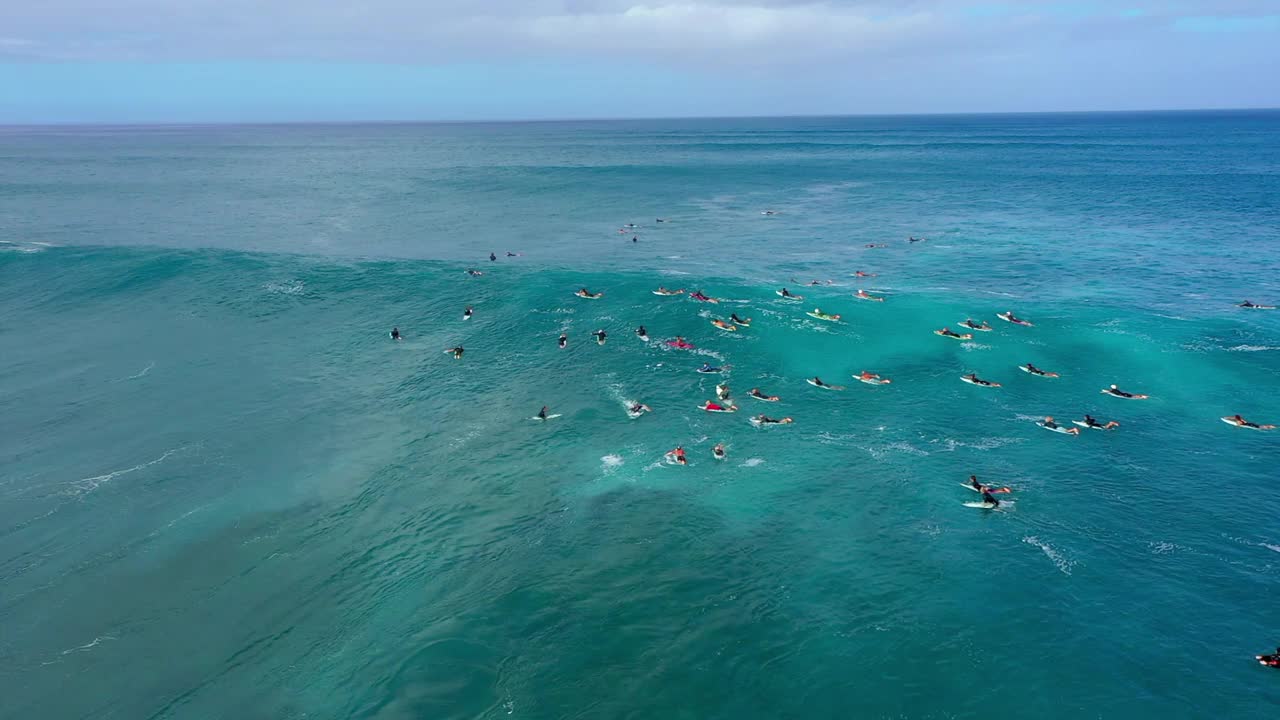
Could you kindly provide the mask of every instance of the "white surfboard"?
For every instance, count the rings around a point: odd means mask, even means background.
[[[1019,369],[1031,375],[1036,376],[1050,378],[1055,378],[1059,377],[1059,373],[1041,372],[1042,373],[1033,372],[1024,365],[1019,365]]]
[[[854,376],[854,378],[865,384],[873,385],[873,386],[890,384],[891,380],[884,378],[863,378],[860,376]]]
[[[840,318],[835,316],[831,316],[819,314],[814,312],[806,312],[807,315],[816,319],[823,320],[829,322],[840,322]]]
[[[782,298],[786,300],[799,302],[803,300],[803,296],[796,295],[792,294],[788,295],[783,295],[782,290],[778,290],[774,293]]]
[[[978,382],[973,379],[963,375],[960,379],[964,382],[981,387],[1001,387],[999,383],[989,382],[991,381],[983,382]]]
[[[993,509],[997,507],[996,505],[990,503],[984,502],[978,502],[967,502],[961,503],[966,507],[986,509]]]
[[[1012,316],[1007,313],[998,313],[997,317],[1012,324],[1026,326],[1035,326],[1031,322],[1020,319],[1012,319]]]
[[[1050,427],[1045,425],[1041,422],[1037,422],[1037,424],[1044,429],[1054,432],[1062,434],[1075,435],[1070,429],[1061,426],[1055,427]]]
[[[1254,427],[1246,425],[1241,425],[1235,422],[1229,417],[1222,417],[1221,420],[1225,423],[1240,428],[1261,431],[1275,429],[1272,427],[1268,427],[1262,426],[1258,427]]]
[[[811,385],[818,388],[828,390],[841,390],[846,389],[842,386],[836,386],[830,385],[825,383],[820,385],[812,379],[806,379],[806,382]]]
[[[538,421],[544,421],[558,418],[563,416],[560,414],[548,414],[545,418],[537,416],[532,417],[531,420]]]
[[[1088,425],[1085,421],[1081,420],[1071,420],[1072,424],[1076,425],[1082,428],[1089,429],[1100,430],[1104,430],[1108,429],[1100,425]]]

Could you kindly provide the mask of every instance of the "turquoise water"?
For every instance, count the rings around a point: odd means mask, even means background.
[[[1280,578],[1280,436],[1227,427],[1219,415],[1280,423],[1280,314],[1236,309],[1241,299],[1280,304],[1280,112],[462,125],[6,129],[0,141],[0,716],[19,718],[1086,718],[1266,717],[1280,701],[1280,677],[1250,659],[1280,643],[1275,587]],[[718,379],[692,372],[701,362],[727,363],[740,414],[701,413]],[[998,513],[966,508],[968,474],[1017,489]],[[1035,428],[1035,417],[1079,418],[1087,412],[1122,428],[1070,437]],[[972,315],[995,328],[965,344],[929,332]],[[655,340],[683,335],[699,346],[692,354],[638,341],[630,331],[642,322]],[[720,306],[651,295],[657,285],[704,289]],[[708,323],[731,312],[755,319],[750,330],[727,335]],[[1140,403],[1100,396],[1110,382],[1153,397]],[[788,427],[752,428],[748,414],[793,416]],[[871,388],[849,378],[864,368],[895,382]],[[660,462],[677,443],[689,449],[689,468]],[[958,382],[966,371],[1004,384],[992,390]],[[994,319],[1009,308],[1036,324],[1022,329]],[[1028,360],[1063,377],[1035,378],[1015,369]],[[826,393],[803,382],[815,374],[849,389]],[[840,325],[805,317],[814,306],[844,316]],[[745,397],[754,386],[783,397],[775,406]],[[545,425],[528,420],[544,404],[563,416]],[[628,400],[650,404],[653,414],[629,420]],[[784,284],[807,299],[792,305],[773,294]],[[883,304],[852,299],[858,287],[888,297]],[[571,296],[582,285],[606,294],[594,302]],[[461,362],[440,351],[464,344]]]

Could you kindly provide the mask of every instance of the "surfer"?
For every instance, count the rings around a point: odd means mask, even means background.
[[[393,329],[390,334],[391,339],[398,341],[402,339],[401,334],[397,327],[393,327]]]
[[[559,347],[562,349],[566,348],[568,339],[567,334],[563,333],[559,336],[558,343]]]
[[[826,320],[837,321],[841,319],[841,315],[837,314],[827,314],[822,312],[819,308],[815,308],[812,314],[815,318]]]
[[[978,378],[975,373],[971,373],[963,377],[969,382],[976,385],[992,387],[999,387],[1000,385],[992,381],[989,381]]]
[[[969,486],[974,490],[981,493],[1011,493],[1012,489],[1008,487],[1004,487],[996,488],[979,482],[975,475],[971,475],[969,479]]]
[[[704,362],[701,368],[698,369],[698,372],[703,373],[718,373],[722,371],[722,367],[713,366],[708,362]]]
[[[462,346],[458,346],[446,351],[452,353],[455,360],[459,360],[463,358],[464,349]]]
[[[1241,415],[1237,414],[1226,419],[1230,422],[1240,427],[1252,428],[1261,430],[1266,429],[1274,429],[1276,425],[1262,425],[1245,420]]]
[[[726,406],[712,401],[705,401],[701,409],[710,412],[735,412],[738,408],[731,404]]]
[[[991,510],[999,507],[1000,503],[989,490],[984,488],[982,491],[982,501],[988,505]]]
[[[519,255],[510,251],[506,251],[506,257],[518,257]]]
[[[473,269],[469,269],[465,271],[471,276],[474,277],[479,277],[483,275],[483,272]]]
[[[796,296],[790,293],[788,289],[784,287],[780,291],[780,296],[786,298],[796,298]]]
[[[543,406],[537,415],[537,419],[543,420],[547,420],[547,412],[548,408],[547,406]]]
[[[728,322],[718,319],[713,319],[712,324],[718,328],[724,330],[732,331],[736,331],[736,327]]]
[[[489,256],[489,260],[492,262],[497,260],[497,257],[495,253],[491,252]]]
[[[1004,319],[1011,323],[1023,325],[1029,325],[1030,323],[1022,319],[1018,318],[1010,311],[1006,311],[1003,316]]]
[[[630,240],[634,243],[638,243],[638,236],[633,236],[632,240]]]
[[[470,319],[473,314],[473,310],[471,306],[466,306],[463,317],[465,321],[465,319]]]
[[[1247,308],[1253,308],[1257,306],[1248,300],[1244,300],[1243,302],[1237,304],[1238,307]]]
[[[1149,396],[1145,395],[1135,394],[1119,390],[1116,384],[1112,384],[1110,387],[1101,391],[1102,393],[1126,399],[1145,399]]]
[[[774,216],[779,214],[779,212],[774,210],[766,210],[761,212],[762,215],[767,216]]]
[[[1113,420],[1103,424],[1098,421],[1089,414],[1085,414],[1083,422],[1087,427],[1108,430],[1119,426],[1121,424]]]
[[[963,337],[960,334],[953,331],[946,327],[936,332],[940,335],[948,337],[959,338]]]
[[[685,292],[683,289],[669,290],[662,286],[657,289],[656,293],[662,295],[674,295],[681,294]]]
[[[726,459],[726,452],[723,443],[719,443],[714,446],[712,450],[713,456],[717,459]]]
[[[1052,416],[1048,416],[1040,423],[1045,427],[1052,430],[1064,432],[1068,434],[1078,435],[1080,431],[1079,428],[1073,428],[1065,429],[1058,425]]]
[[[633,416],[638,416],[646,412],[651,412],[651,408],[648,406],[638,402],[632,404],[628,409],[629,414]]]
[[[863,382],[875,381],[886,384],[892,381],[883,378],[878,374],[863,370],[856,377]]]
[[[601,297],[604,293],[591,293],[585,287],[574,293],[580,297],[590,299],[595,299]]]
[[[590,334],[596,338],[598,345],[604,345],[608,334],[602,328]]]
[[[877,277],[877,274],[871,274],[861,271],[856,271],[854,275],[860,278]]]
[[[789,424],[793,422],[793,419],[789,417],[778,419],[771,418],[763,414],[762,414],[753,419],[757,422],[756,423],[761,425],[774,424]]]
[[[772,395],[768,395],[764,393],[758,388],[753,388],[749,393],[750,396],[761,400],[770,401],[778,401],[780,396]]]
[[[978,323],[968,318],[961,323],[962,326],[977,330],[992,330],[991,326],[987,322]]]
[[[690,298],[701,301],[708,302],[714,302],[713,298],[710,297],[704,294],[700,289],[690,294]]]
[[[645,326],[640,325],[635,332],[638,337],[643,340],[648,340],[647,332]]]
[[[749,326],[751,322],[750,318],[745,319],[745,320],[736,315],[736,313],[731,313],[730,321],[735,324],[741,326]]]
[[[863,289],[859,289],[855,296],[860,299],[876,301],[884,301],[884,297],[880,296],[874,296],[867,293]]]
[[[667,219],[661,218],[656,218],[655,221],[657,223],[664,223],[668,221]]]
[[[1024,366],[1026,371],[1032,374],[1036,375],[1045,376],[1050,374],[1036,367],[1032,363],[1028,363]]]
[[[716,386],[716,392],[718,399],[726,401],[730,400],[730,387],[726,384],[721,384]]]
[[[1276,652],[1272,654],[1261,655],[1255,656],[1259,663],[1265,666],[1276,668],[1280,668],[1280,647],[1277,647]]]
[[[678,447],[668,453],[668,456],[675,462],[682,465],[687,465],[687,460],[685,452],[682,446],[676,446]]]

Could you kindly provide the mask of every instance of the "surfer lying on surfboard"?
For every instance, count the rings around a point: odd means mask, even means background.
[[[451,349],[445,351],[445,353],[452,353],[455,360],[459,360],[463,358],[464,349],[462,346],[458,346]]]
[[[575,294],[579,297],[590,299],[597,299],[603,296],[603,292],[592,293],[584,287],[577,291]]]
[[[651,412],[651,408],[645,404],[639,403],[634,403],[629,407],[628,412],[632,417],[638,417],[647,412]]]
[[[833,390],[845,390],[844,386],[832,385],[824,383],[819,377],[816,376],[806,381],[810,384],[819,388]]]
[[[780,400],[779,396],[775,395],[767,395],[757,388],[753,388],[748,394],[752,397],[763,401],[776,402]]]
[[[660,286],[653,294],[665,296],[670,296],[682,294],[685,292],[684,289],[669,290],[662,286]]]
[[[731,404],[727,405],[721,405],[712,401],[705,401],[700,409],[710,412],[719,412],[730,413],[735,412],[738,410],[737,406]]]
[[[869,372],[864,370],[854,377],[862,382],[869,384],[888,384],[892,382],[891,379],[883,378],[878,374]]]
[[[775,293],[780,296],[787,299],[802,300],[803,298],[799,296],[793,294],[785,287]]]
[[[953,331],[946,327],[942,328],[942,329],[934,331],[936,335],[958,339],[967,340],[972,339],[972,335],[967,333],[965,334],[960,334]]]
[[[1276,668],[1280,668],[1280,647],[1277,647],[1275,654],[1259,655],[1255,656],[1259,663],[1265,666]]]
[[[1083,421],[1074,421],[1079,425],[1090,428],[1108,430],[1121,426],[1117,421],[1109,421],[1104,424],[1098,421],[1089,414],[1085,414]]]
[[[712,450],[713,456],[717,459],[722,460],[726,458],[726,452],[723,444],[721,443],[714,446]]]
[[[1055,378],[1059,377],[1059,374],[1055,372],[1048,372],[1035,367],[1031,362],[1021,367],[1030,374],[1046,377]]]
[[[1000,383],[981,379],[976,376],[976,373],[971,373],[965,376],[962,376],[962,380],[971,384],[988,387],[1001,387]]]
[[[1052,416],[1047,416],[1040,424],[1045,428],[1066,434],[1078,435],[1081,430],[1078,428],[1064,428],[1058,424],[1056,422]]]
[[[645,326],[640,325],[634,333],[641,339],[647,341],[649,338]]]
[[[678,464],[687,465],[687,460],[685,451],[681,445],[666,454],[666,457]]]
[[[1247,300],[1237,304],[1238,307],[1252,309],[1275,309],[1275,306],[1263,305],[1255,304]]]
[[[699,290],[689,294],[689,298],[699,301],[711,303],[718,303],[718,300],[706,295],[700,290]]]
[[[697,372],[705,374],[712,374],[721,373],[724,368],[716,366],[713,366],[709,363],[704,363],[702,367],[698,368]]]
[[[1108,394],[1117,397],[1127,399],[1148,399],[1150,396],[1143,394],[1134,394],[1119,390],[1115,384],[1112,384],[1109,388],[1101,390],[1101,394]]]
[[[770,418],[765,415],[761,414],[752,419],[757,425],[780,424],[789,424],[793,422],[793,418],[787,417],[779,419]]]
[[[598,344],[601,345],[605,344],[607,336],[607,332],[602,329],[590,333],[596,338]]]
[[[883,302],[885,298],[881,296],[874,296],[869,294],[864,291],[866,290],[859,289],[855,295],[857,298],[866,300],[879,301]]]
[[[1032,323],[1016,317],[1011,311],[1006,311],[1005,313],[997,314],[997,317],[1011,323],[1026,326],[1032,326]]]
[[[728,401],[730,398],[730,387],[726,384],[720,384],[716,386],[716,392],[718,400]]]
[[[751,318],[743,319],[736,315],[736,313],[731,313],[730,321],[739,326],[745,327],[749,327],[751,323]]]
[[[1245,420],[1241,415],[1237,414],[1233,416],[1224,417],[1223,420],[1240,427],[1264,430],[1276,429],[1276,425],[1262,425]]]
[[[712,319],[711,324],[720,329],[731,332],[737,332],[737,326],[723,320],[717,319]]]
[[[993,328],[985,321],[979,323],[968,318],[960,323],[961,326],[972,329],[982,331],[991,331]]]

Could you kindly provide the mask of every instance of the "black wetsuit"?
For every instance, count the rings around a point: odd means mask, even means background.
[[[392,339],[397,340],[401,339],[401,335],[398,328],[393,328],[390,335]]]
[[[999,501],[988,491],[984,490],[982,494],[982,499],[984,503],[989,503],[994,507],[999,506]]]
[[[491,252],[490,256],[489,257],[490,261],[496,261],[497,258],[495,254]]]
[[[636,333],[638,337],[647,337],[647,332],[644,326],[642,325],[637,329]]]
[[[566,347],[567,343],[567,339],[568,339],[566,335],[561,335],[559,338],[558,343],[561,348]]]

